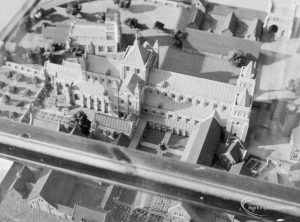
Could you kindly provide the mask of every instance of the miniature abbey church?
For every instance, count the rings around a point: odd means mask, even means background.
[[[65,96],[65,100],[70,106],[77,105],[95,110],[96,114],[114,118],[123,119],[130,115],[135,115],[138,120],[142,113],[152,117],[153,124],[161,124],[163,128],[185,135],[190,135],[200,123],[213,116],[226,131],[244,140],[247,133],[255,84],[255,64],[251,62],[241,70],[237,85],[229,84],[159,69],[159,46],[157,40],[154,45],[150,45],[147,41],[142,44],[138,35],[133,44],[127,48],[120,60],[106,58],[95,55],[95,47],[92,43],[86,47],[86,52],[83,57],[78,59],[78,62],[64,61],[61,66],[46,61],[45,68],[50,77],[52,85],[56,92]]]

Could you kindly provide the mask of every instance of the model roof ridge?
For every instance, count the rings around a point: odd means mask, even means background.
[[[253,74],[254,75],[256,71],[255,69],[255,65],[254,61],[250,61],[247,65],[243,67],[242,72],[242,77],[249,78],[253,78]]]
[[[245,88],[237,95],[236,104],[237,105],[238,105],[246,107],[250,107],[251,103],[251,99],[252,100],[248,90],[249,89]]]
[[[139,37],[137,36],[132,46],[129,46],[129,48],[126,52],[123,58],[123,61],[130,63],[142,65],[145,65],[150,55],[153,50],[152,49],[148,49],[141,45],[140,42]]]
[[[154,72],[160,73],[167,72],[171,74],[183,77],[186,79],[200,81],[208,83],[212,83],[218,85],[219,87],[222,86],[229,88],[236,88],[236,85],[231,84],[217,81],[200,77],[197,77],[189,75],[184,73],[180,73],[172,71],[161,69],[153,68],[150,70],[152,70],[150,74],[149,73],[150,79]],[[146,84],[147,85],[154,86],[160,88],[164,88],[161,86],[157,86],[157,84],[151,84],[149,80]],[[164,80],[164,81],[168,82],[168,79]],[[197,95],[196,93],[195,96]]]
[[[126,119],[122,119],[118,117],[107,115],[103,113],[95,113],[94,120],[96,123],[95,118],[96,120],[96,116],[103,116],[109,118],[114,119],[125,122],[134,122],[132,120]]]

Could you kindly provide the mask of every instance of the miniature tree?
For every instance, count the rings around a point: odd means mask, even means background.
[[[22,109],[25,105],[25,102],[23,101],[19,101],[16,103],[16,107],[21,107]]]
[[[4,103],[4,104],[8,105],[11,99],[8,95],[3,95],[2,100]]]
[[[16,119],[18,117],[18,113],[13,111],[10,111],[9,114],[9,119]]]
[[[67,13],[72,15],[75,16],[79,14],[81,12],[82,6],[83,5],[79,4],[79,2],[70,2],[72,3],[68,3],[66,10]]]
[[[0,81],[0,89],[3,89],[6,85],[4,82]]]
[[[100,12],[100,13],[98,17],[98,22],[100,23],[104,23],[105,22],[105,18],[106,18],[105,12]]]
[[[77,126],[78,126],[82,133],[88,136],[89,135],[89,131],[91,126],[91,122],[88,118],[86,114],[82,111],[83,110],[79,111],[72,116],[70,122],[70,126],[73,128]]]
[[[289,80],[288,84],[286,88],[287,89],[297,94],[297,95],[300,94],[300,78],[296,79],[293,79]]]
[[[16,86],[9,86],[8,90],[10,94],[11,93],[16,93],[18,89]]]
[[[23,74],[17,74],[16,77],[16,81],[19,82],[23,80],[24,76]]]
[[[246,58],[243,52],[244,51],[238,50],[233,50],[235,51],[230,51],[228,55],[228,59],[229,63],[230,63],[238,67],[241,67],[244,63],[245,65],[246,59]]]
[[[32,95],[31,94],[31,90],[29,89],[25,89],[23,93],[23,95],[24,97]]]
[[[125,20],[125,24],[131,28],[137,28],[138,26],[138,20],[134,18],[128,18]]]
[[[37,86],[40,81],[40,79],[36,76],[34,76],[32,80],[34,85],[37,87]]]

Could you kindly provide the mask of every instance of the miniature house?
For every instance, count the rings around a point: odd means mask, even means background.
[[[224,166],[227,170],[231,169],[232,165],[238,164],[238,163],[242,162],[246,153],[246,150],[243,150],[243,146],[239,140],[237,139],[230,144],[226,147],[225,148],[225,152],[224,152],[217,157],[220,159],[222,166]]]
[[[233,36],[234,36],[237,20],[237,18],[234,12],[231,13],[225,17],[225,21],[224,19],[222,27],[220,31],[222,35]]]
[[[247,32],[245,36],[245,38],[253,41],[260,41],[263,33],[263,24],[261,20],[257,18],[252,21],[251,22],[248,27]]]

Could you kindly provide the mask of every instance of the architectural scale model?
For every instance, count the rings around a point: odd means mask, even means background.
[[[214,168],[279,184],[300,188],[300,141],[299,110],[300,79],[298,74],[291,75],[297,57],[291,38],[299,41],[300,9],[294,0],[290,5],[280,0],[262,1],[260,8],[247,3],[240,5],[234,1],[206,0],[178,1],[110,1],[44,1],[27,14],[11,34],[11,37],[0,43],[0,117],[25,123],[47,129],[111,143],[159,157]],[[236,222],[244,220],[227,213],[197,208],[189,204],[154,194],[131,190],[104,182],[89,180],[49,169],[24,165],[11,187],[30,207],[52,215],[47,217],[42,215],[40,221],[55,221],[59,219],[64,221],[87,222],[154,222],[227,221]],[[273,82],[272,72],[282,82],[280,86]],[[285,71],[275,64],[285,59]],[[265,79],[271,82],[265,86]],[[34,217],[28,221],[38,221]]]

